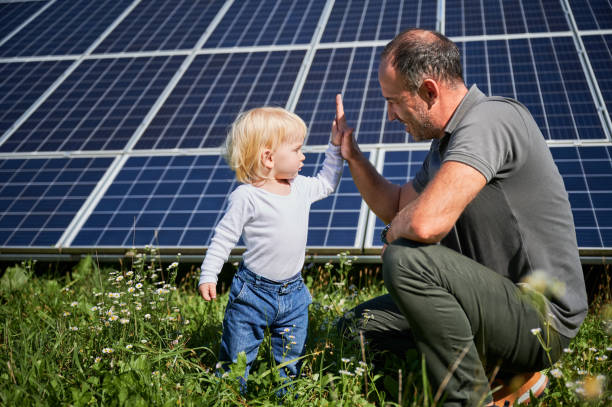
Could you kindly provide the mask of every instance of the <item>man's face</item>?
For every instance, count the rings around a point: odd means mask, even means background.
[[[382,61],[379,68],[379,81],[383,97],[385,98],[387,103],[388,117],[389,121],[398,120],[405,126],[406,131],[411,134],[415,141],[427,140],[437,138],[440,134],[440,130],[434,126],[429,108],[426,102],[416,93],[414,94],[409,91],[404,89],[403,81],[391,64],[384,61]]]

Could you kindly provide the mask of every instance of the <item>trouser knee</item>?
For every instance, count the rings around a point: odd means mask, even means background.
[[[425,252],[432,246],[416,245],[412,242],[404,239],[401,239],[388,246],[383,255],[383,263],[382,267],[384,283],[387,288],[393,296],[399,287],[405,287],[425,281],[432,281],[432,276],[430,275],[431,257]]]

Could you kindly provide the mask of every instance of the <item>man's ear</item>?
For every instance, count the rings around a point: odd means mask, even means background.
[[[438,84],[434,79],[428,78],[423,81],[420,87],[418,92],[420,97],[427,103],[430,109],[437,101],[440,93],[440,89]]]
[[[272,151],[269,149],[264,149],[261,153],[261,161],[263,166],[268,169],[272,169],[274,165],[273,156]]]

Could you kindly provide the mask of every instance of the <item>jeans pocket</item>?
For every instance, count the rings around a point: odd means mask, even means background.
[[[302,286],[302,291],[304,292],[304,296],[306,303],[306,304],[310,305],[313,301],[312,295],[311,294],[308,288],[304,283]]]
[[[245,294],[248,284],[241,279],[236,277],[234,277],[231,284],[228,302],[228,306],[229,305],[240,299],[244,298]]]

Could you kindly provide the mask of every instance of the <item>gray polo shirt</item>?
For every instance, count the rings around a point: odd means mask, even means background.
[[[445,129],[445,136],[439,140],[433,140],[428,155],[413,182],[416,192],[421,192],[435,175],[441,164],[446,161],[462,162],[478,170],[487,180],[486,186],[466,208],[451,231],[440,243],[477,261],[517,283],[535,271],[544,271],[550,280],[563,286],[564,290],[550,298],[549,312],[552,316],[552,325],[566,337],[574,337],[587,312],[587,300],[582,268],[580,263],[572,214],[564,184],[547,145],[536,123],[526,108],[515,100],[499,97],[487,97],[474,84],[461,102]]]

